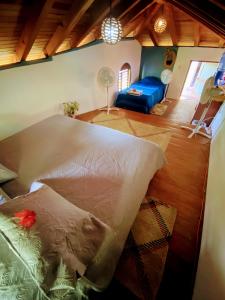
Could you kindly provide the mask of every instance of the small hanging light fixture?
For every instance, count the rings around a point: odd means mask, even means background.
[[[164,14],[163,12],[161,16],[160,16],[155,20],[154,27],[155,32],[160,33],[164,32],[167,26],[167,21],[165,17],[164,18]],[[162,9],[163,11],[164,6]]]
[[[167,26],[167,22],[166,19],[162,16],[161,16],[157,18],[154,24],[154,28],[155,32],[160,33],[164,32]]]
[[[101,26],[101,34],[103,39],[105,43],[110,44],[115,44],[121,40],[122,36],[122,27],[120,21],[113,17],[112,18],[111,11],[111,0],[110,1],[110,12],[109,17],[105,18]]]

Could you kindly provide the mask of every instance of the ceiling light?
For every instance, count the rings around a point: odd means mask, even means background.
[[[121,40],[122,36],[122,27],[120,21],[113,17],[112,18],[111,11],[111,0],[110,2],[110,16],[105,19],[104,20],[101,27],[101,34],[103,39],[105,43],[110,44],[115,44]]]
[[[155,32],[160,33],[164,32],[167,26],[167,22],[166,19],[162,16],[161,16],[157,18],[154,24],[154,28]]]

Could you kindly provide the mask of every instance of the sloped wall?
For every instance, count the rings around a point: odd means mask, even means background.
[[[116,45],[110,46],[103,43],[76,51],[72,51],[61,55],[55,56],[52,61],[44,63],[21,67],[0,71],[0,140],[20,130],[51,115],[58,113],[62,113],[62,102],[76,100],[80,103],[80,113],[86,112],[106,105],[106,92],[98,83],[96,78],[99,69],[103,66],[111,67],[117,75],[122,65],[127,61],[131,66],[131,70],[132,82],[138,78],[139,74],[141,51],[141,47],[137,41],[129,40],[131,41],[122,41]],[[110,96],[112,101],[117,91],[117,79],[115,85],[110,90]]]
[[[200,255],[199,259],[198,268],[195,286],[193,300],[225,300],[225,106],[222,106],[220,121],[222,122],[216,135],[212,141],[210,151],[209,170],[207,186],[206,203],[202,238]]]

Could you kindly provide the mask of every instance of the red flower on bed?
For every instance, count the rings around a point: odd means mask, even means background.
[[[20,221],[19,220],[19,225],[20,225],[25,228],[29,228],[33,226],[32,225],[36,222],[36,213],[33,211],[26,209],[23,210],[19,212],[15,213],[15,217],[19,219]]]

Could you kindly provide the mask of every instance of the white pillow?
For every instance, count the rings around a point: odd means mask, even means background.
[[[9,200],[10,200],[10,199],[6,193],[0,188],[0,205],[3,204]]]
[[[0,183],[2,183],[9,180],[13,179],[17,177],[17,174],[14,172],[10,170],[1,164],[0,165]]]

